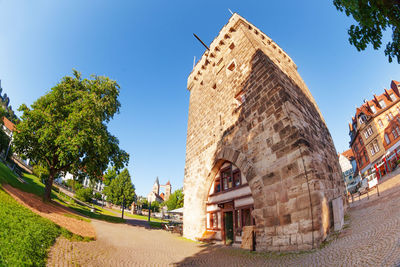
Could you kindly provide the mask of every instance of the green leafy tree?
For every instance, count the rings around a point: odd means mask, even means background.
[[[177,190],[175,190],[170,196],[168,200],[164,202],[168,209],[168,210],[172,210],[183,207],[184,201],[184,196],[182,188]]]
[[[7,150],[9,146],[11,140],[9,136],[2,130],[0,130],[0,152],[2,152],[6,153]],[[0,104],[0,125],[1,127],[4,123],[2,118],[6,115],[6,113],[3,107]],[[10,153],[7,155],[9,156],[12,154]]]
[[[145,198],[143,197],[139,199],[137,204],[139,205],[137,206],[140,206],[142,210],[148,209],[148,200]]]
[[[116,167],[109,167],[104,175],[104,182],[105,186],[109,186],[110,185],[112,180],[114,180],[117,176],[117,172],[115,168]]]
[[[93,189],[89,187],[87,188],[81,188],[76,191],[75,196],[78,199],[82,201],[90,203],[92,201],[93,195]]]
[[[381,47],[382,43],[383,32],[387,30],[391,31],[393,39],[386,44],[385,55],[388,56],[389,62],[392,62],[393,58],[397,58],[398,63],[400,63],[400,2],[397,0],[377,0],[373,1],[369,0],[334,0],[333,2],[335,7],[342,12],[344,11],[347,16],[352,16],[358,23],[358,25],[352,25],[348,31],[350,44],[354,45],[358,51],[365,50],[368,44],[372,44],[374,49],[378,49]]]
[[[66,181],[66,185],[70,188],[72,188],[73,191],[76,191],[84,187],[83,186],[79,181],[78,181],[74,179],[69,179]]]
[[[116,178],[111,181],[110,185],[104,188],[103,192],[107,197],[107,201],[108,201],[116,205],[123,205],[123,200],[125,197],[125,204],[129,205],[134,201],[135,197],[135,189],[133,184],[132,184],[130,175],[128,170],[125,168],[121,173],[116,176]]]
[[[151,211],[155,212],[159,212],[160,208],[160,203],[157,201],[153,201],[151,204]]]
[[[118,100],[119,90],[119,85],[114,81],[102,76],[91,76],[91,79],[82,79],[80,73],[74,70],[74,77],[66,76],[45,95],[36,100],[29,109],[24,103],[18,110],[23,111],[22,120],[17,126],[14,141],[15,151],[24,155],[45,167],[49,170],[49,177],[46,181],[44,200],[50,200],[53,181],[61,172],[69,172],[75,175],[82,173],[95,180],[100,178],[110,163],[118,169],[122,168],[129,160],[129,155],[119,148],[119,140],[108,132],[107,124],[119,110],[120,104]]]
[[[102,200],[102,196],[101,193],[97,192],[94,194],[94,198],[97,200]]]

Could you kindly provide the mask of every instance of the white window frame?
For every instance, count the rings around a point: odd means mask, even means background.
[[[380,105],[382,109],[385,108],[386,108],[386,102],[385,104],[384,100],[380,100],[379,102],[379,106]]]
[[[385,132],[384,137],[386,144],[390,144],[390,138],[389,137]]]
[[[383,129],[384,125],[381,119],[378,120],[378,125],[379,125],[381,129],[382,127]]]
[[[375,114],[376,113],[376,109],[374,105],[371,105],[370,107],[373,113]]]
[[[396,95],[395,97],[394,93],[393,93],[389,95],[392,101],[395,101],[396,99]]]
[[[394,139],[397,139],[398,136],[395,130],[396,129],[392,129],[392,133],[394,137]]]
[[[376,153],[379,152],[380,149],[377,141],[376,140],[373,142],[373,146]]]

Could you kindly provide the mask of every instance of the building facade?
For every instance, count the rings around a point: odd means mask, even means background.
[[[190,92],[184,187],[185,200],[183,233],[185,237],[192,239],[200,238],[208,231],[214,231],[216,239],[228,244],[241,242],[242,229],[247,225],[255,228],[256,250],[269,250],[280,251],[310,249],[317,246],[326,238],[333,221],[330,205],[333,199],[343,197],[344,185],[333,141],[315,101],[297,71],[297,67],[287,54],[266,35],[239,15],[234,14],[220,32],[189,75],[187,88]]]
[[[374,95],[370,101],[364,100],[364,104],[356,109],[355,115],[349,125],[350,146],[356,159],[359,170],[363,176],[370,174],[377,171],[378,177],[390,171],[391,167],[389,161],[397,160],[400,143],[400,107],[399,82],[392,80],[390,89],[385,89],[383,94],[378,96]]]
[[[343,178],[346,185],[347,185],[354,181],[358,174],[357,168],[357,164],[355,158],[351,149],[348,150],[343,152],[338,155],[340,167],[341,167]]]

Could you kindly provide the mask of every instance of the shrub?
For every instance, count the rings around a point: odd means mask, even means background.
[[[101,193],[97,192],[96,192],[94,196],[95,199],[98,200],[102,200],[102,196]]]
[[[80,188],[82,189],[78,189],[75,194],[75,197],[80,200],[86,202],[91,202],[91,201],[93,197],[93,189],[89,188]]]

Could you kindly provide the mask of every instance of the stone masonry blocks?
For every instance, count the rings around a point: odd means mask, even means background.
[[[297,71],[297,67],[286,53],[262,32],[254,33],[255,27],[238,15],[234,14],[193,70],[188,79],[188,88],[190,92],[184,187],[185,199],[183,232],[185,237],[193,239],[202,235],[205,229],[207,195],[220,163],[226,159],[236,165],[248,180],[254,202],[253,216],[256,224],[256,249],[275,251],[311,249],[322,242],[331,228],[332,219],[329,204],[335,198],[342,197],[344,186],[332,139],[316,103]],[[229,39],[223,38],[228,32]],[[235,62],[235,66],[231,67],[231,62]],[[225,40],[223,45],[221,39]]]

